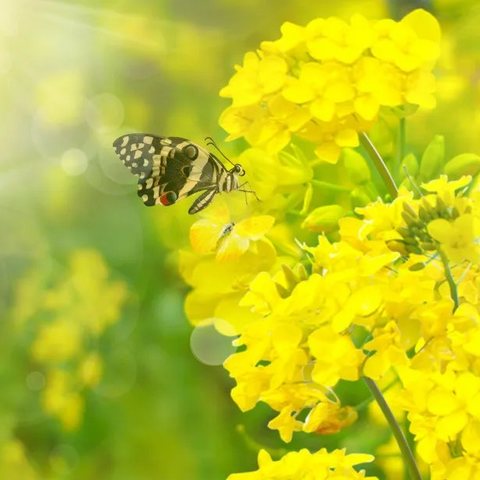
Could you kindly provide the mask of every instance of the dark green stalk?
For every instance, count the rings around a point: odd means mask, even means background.
[[[395,418],[381,391],[373,380],[368,377],[363,377],[364,380],[378,404],[387,421],[398,444],[405,464],[410,474],[410,480],[422,480],[420,472],[416,463],[415,458],[411,449],[403,432]]]
[[[450,295],[454,303],[453,313],[458,308],[459,304],[459,298],[458,293],[457,286],[452,274],[448,260],[448,259],[441,249],[437,249],[443,265],[445,274],[450,291]]]
[[[422,480],[421,475],[412,450],[403,432],[393,414],[381,391],[378,387],[374,380],[368,377],[363,377],[364,380],[378,404],[390,427],[399,447],[411,480]],[[398,196],[398,190],[394,180],[383,159],[367,135],[363,131],[360,135],[361,143],[368,153],[384,182],[390,195],[394,198]],[[397,158],[399,163],[403,160],[405,147],[405,120],[401,118],[399,128],[399,153]],[[448,263],[445,269],[447,272]]]
[[[354,407],[357,412],[359,412],[363,410],[369,406],[375,399],[373,397],[369,397]],[[383,393],[387,392],[389,389],[398,384],[399,380],[400,379],[396,378],[390,382],[383,390]]]

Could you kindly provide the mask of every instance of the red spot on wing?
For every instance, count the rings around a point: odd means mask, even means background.
[[[159,197],[160,202],[162,205],[167,206],[171,205],[175,203],[178,197],[177,196],[174,192],[166,192]]]

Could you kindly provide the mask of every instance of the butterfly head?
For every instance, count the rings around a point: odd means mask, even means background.
[[[243,176],[245,175],[245,171],[241,165],[239,164],[235,164],[232,170],[233,173],[238,176]]]

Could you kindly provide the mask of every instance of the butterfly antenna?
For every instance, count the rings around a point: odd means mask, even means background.
[[[220,149],[212,137],[208,136],[205,139],[206,144],[210,146],[213,146],[221,155],[225,160],[233,166],[235,165]]]

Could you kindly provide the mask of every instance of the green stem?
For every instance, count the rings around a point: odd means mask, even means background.
[[[455,312],[459,305],[459,298],[458,293],[457,286],[452,274],[448,260],[448,259],[442,250],[438,248],[438,252],[444,267],[445,274],[450,291],[450,295],[454,303],[453,313]]]
[[[363,410],[369,406],[372,402],[375,399],[370,396],[368,396],[370,397],[358,404],[354,407],[357,412],[359,412]],[[398,384],[399,380],[400,379],[396,378],[390,382],[383,390],[383,393],[387,392],[388,390]]]
[[[395,438],[400,449],[402,456],[410,474],[411,480],[422,480],[422,478],[414,457],[413,453],[409,445],[403,432],[395,418],[381,391],[373,380],[368,377],[363,377],[365,382],[373,395],[386,419],[389,424]]]
[[[398,132],[398,143],[397,148],[398,152],[397,157],[397,163],[394,170],[395,174],[400,173],[400,166],[405,156],[406,132],[406,120],[404,116],[399,119]]]
[[[262,449],[267,450],[269,454],[273,457],[279,458],[285,455],[289,451],[284,448],[277,448],[279,449],[270,448],[265,445],[258,442],[251,437],[246,431],[245,426],[240,424],[236,426],[236,430],[244,440],[246,447],[253,451],[257,452]]]
[[[310,182],[315,186],[323,188],[334,191],[348,192],[352,191],[349,188],[335,184],[328,182],[323,181],[314,179],[313,178]]]
[[[360,140],[363,146],[368,153],[374,164],[376,168],[383,180],[388,191],[393,198],[397,197],[398,190],[394,180],[383,159],[365,132],[360,132]]]

